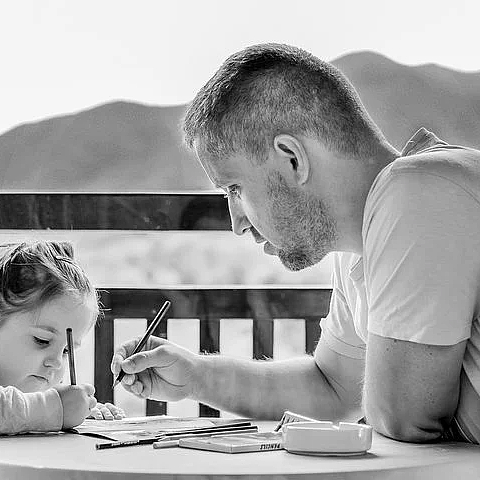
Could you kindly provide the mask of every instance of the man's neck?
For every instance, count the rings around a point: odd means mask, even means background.
[[[393,161],[400,156],[400,153],[388,144],[381,148],[376,156],[365,160],[358,160],[358,166],[354,167],[348,174],[350,181],[350,189],[344,193],[344,201],[339,204],[344,207],[338,210],[336,215],[338,236],[338,250],[352,252],[362,255],[363,247],[362,231],[364,211],[367,198],[373,183],[380,171]]]

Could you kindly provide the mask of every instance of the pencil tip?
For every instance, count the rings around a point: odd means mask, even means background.
[[[119,383],[119,382],[116,378],[112,385],[112,389],[116,387]]]

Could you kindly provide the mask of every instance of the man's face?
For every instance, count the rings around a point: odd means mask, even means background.
[[[255,165],[245,156],[237,154],[220,161],[212,161],[205,155],[198,154],[198,158],[211,181],[226,192],[228,200],[233,232],[239,235],[250,232],[257,243],[264,243],[264,253],[278,256],[282,263],[290,270],[300,270],[317,263],[328,253],[333,250],[336,239],[335,224],[324,203],[316,197],[309,195],[296,184],[288,182],[275,166],[271,159],[260,165]]]

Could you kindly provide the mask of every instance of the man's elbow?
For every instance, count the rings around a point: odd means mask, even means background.
[[[368,422],[375,430],[385,436],[398,441],[414,443],[422,443],[431,442],[439,439],[442,435],[443,431],[442,422],[438,421],[412,421],[411,416],[407,415],[387,415],[389,416],[373,415],[367,416]]]

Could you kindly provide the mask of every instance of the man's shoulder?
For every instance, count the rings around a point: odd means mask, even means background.
[[[421,151],[414,154],[398,157],[383,169],[378,175],[373,184],[370,192],[371,196],[381,192],[393,182],[408,185],[409,190],[416,187],[421,188],[426,184],[426,178],[437,179],[436,184],[443,185],[447,182],[460,188],[472,195],[480,201],[480,151],[476,149],[452,145],[439,145]]]
[[[474,179],[480,179],[480,151],[472,148],[454,145],[438,145],[423,150],[411,155],[401,156],[395,159],[386,169],[386,173],[393,176],[402,175],[413,175],[417,174],[422,175],[433,175],[462,182]]]

